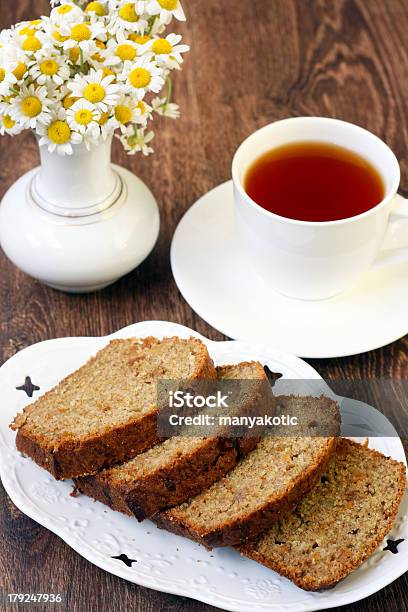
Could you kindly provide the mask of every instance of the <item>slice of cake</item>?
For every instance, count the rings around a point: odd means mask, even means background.
[[[252,541],[245,542],[237,547],[242,554],[251,558],[287,577],[302,589],[314,591],[330,587],[345,577],[364,562],[375,550],[392,527],[406,486],[406,466],[347,439],[342,439],[319,481],[318,485],[288,513],[269,530]]]
[[[244,439],[220,437],[202,438],[183,436],[178,436],[167,440],[123,464],[102,471],[94,475],[75,479],[75,484],[78,490],[116,510],[135,516],[140,520],[150,516],[161,510],[181,503],[205,489],[233,468],[241,458],[256,447],[259,438],[252,436]],[[256,379],[259,383],[244,387],[239,410],[242,414],[250,414],[256,411],[257,403],[263,391],[262,386],[269,385],[261,363],[254,362],[216,368],[218,380],[238,379],[243,380]]]
[[[157,392],[156,383],[158,379],[185,379],[216,378],[216,372],[205,345],[198,339],[165,338],[161,341],[155,338],[114,340],[83,366],[18,414],[11,427],[18,431],[16,443],[18,449],[60,480],[94,473],[100,469],[131,458],[151,447],[159,441],[157,437]]]
[[[153,519],[159,527],[190,538],[204,544],[207,548],[237,544],[242,540],[260,533],[272,525],[281,515],[287,511],[316,484],[328,460],[335,449],[337,438],[333,436],[327,438],[305,436],[293,437],[269,435],[258,444],[257,448],[241,461],[233,470],[202,493],[185,503],[154,516]],[[337,423],[339,418],[338,405],[326,397],[316,398],[290,397],[286,401],[300,404],[311,401],[320,408],[322,414],[331,413],[333,422]]]

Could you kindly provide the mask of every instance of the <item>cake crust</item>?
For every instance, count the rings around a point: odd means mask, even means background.
[[[293,508],[298,500],[311,490],[321,476],[326,463],[335,449],[336,439],[329,440],[324,450],[316,461],[309,466],[307,470],[292,483],[290,487],[277,498],[264,504],[262,508],[246,512],[238,519],[232,519],[224,523],[220,528],[213,530],[195,526],[193,522],[184,522],[177,514],[177,509],[160,512],[154,516],[153,520],[158,527],[193,540],[203,545],[209,550],[218,547],[234,546],[242,540],[253,537],[266,529],[288,511]]]
[[[242,438],[215,437],[203,439],[191,440],[192,444],[184,450],[180,444],[180,450],[176,456],[172,455],[166,460],[140,474],[140,463],[148,464],[150,454],[158,452],[167,453],[169,443],[176,447],[178,443],[177,439],[165,442],[124,465],[101,471],[95,475],[74,479],[77,490],[107,505],[114,510],[133,515],[140,521],[155,514],[160,511],[181,503],[204,490],[228,472],[245,456],[257,446],[260,437],[253,436]],[[217,369],[218,376],[224,379],[241,376],[245,380],[245,372],[260,383],[250,387],[250,393],[240,409],[244,415],[256,410],[258,397],[264,384],[269,384],[261,364],[254,362],[246,362],[235,366],[224,366]]]
[[[284,514],[294,507],[298,500],[311,490],[320,477],[328,461],[335,450],[338,438],[334,436],[326,438],[296,438],[268,436],[257,448],[223,479],[186,504],[159,513],[152,518],[158,527],[189,538],[202,544],[209,549],[216,547],[233,546],[244,540],[255,536],[268,528]],[[277,461],[279,465],[275,472],[278,477],[292,459],[296,461],[296,451],[307,458],[298,464],[296,475],[289,475],[283,484],[279,483],[275,491],[268,475],[268,466]],[[306,401],[320,402],[323,408],[331,409],[336,430],[340,426],[338,405],[328,398],[305,398]],[[298,401],[300,398],[288,397],[286,401]],[[235,505],[238,509],[231,514],[230,507]],[[264,491],[269,485],[269,493]],[[257,472],[262,468],[262,475]]]
[[[303,590],[318,591],[332,587],[361,565],[375,551],[392,528],[406,487],[406,466],[375,451],[348,439],[341,439],[335,454],[325,470],[323,480],[305,499],[300,501],[297,511],[305,522],[306,527],[300,542],[300,532],[294,535],[292,523],[298,519],[290,513],[269,531],[252,540],[241,543],[235,547],[241,554],[258,562],[288,578]],[[356,498],[354,482],[367,489],[366,497],[380,495],[381,500],[377,507],[376,529],[370,530],[368,541],[353,546],[346,539],[358,536],[364,517],[360,517],[361,507],[361,500]],[[332,542],[329,555],[329,544],[324,540],[327,523],[323,514],[331,505],[336,511],[331,524],[338,542],[337,550],[333,549]],[[362,455],[361,470],[355,470],[343,481],[335,481],[338,474],[347,467],[347,462],[358,453]],[[380,480],[385,480],[391,474],[393,491],[381,486]],[[333,480],[338,493],[324,492],[325,485]],[[307,544],[310,529],[314,529],[313,537],[316,541],[309,550]],[[338,528],[339,518],[341,514],[347,528]],[[319,534],[319,516],[314,513],[319,509],[323,532]],[[381,471],[379,479],[372,485],[377,478],[376,469]],[[299,548],[298,553],[293,553],[295,546]],[[372,512],[376,511],[374,506]]]
[[[58,418],[58,412],[69,414],[70,406],[66,399],[67,388],[72,393],[72,386],[83,384],[83,378],[93,369],[97,371],[99,363],[104,359],[105,372],[109,365],[108,357],[112,362],[112,366],[118,368],[122,364],[125,372],[135,373],[138,368],[142,369],[140,353],[148,355],[150,349],[157,351],[169,349],[182,345],[185,350],[191,347],[192,353],[191,380],[213,378],[217,377],[213,363],[204,344],[198,339],[181,340],[177,338],[166,338],[161,341],[156,338],[113,340],[83,366],[63,379],[58,385],[46,393],[16,416],[10,428],[18,431],[16,438],[17,449],[47,470],[58,480],[72,478],[96,473],[100,469],[131,458],[151,447],[160,441],[157,435],[157,407],[152,403],[150,409],[129,417],[126,422],[111,423],[105,428],[99,427],[99,421],[103,420],[106,408],[102,400],[94,400],[97,391],[89,391],[96,407],[96,432],[88,431],[82,435],[54,433],[58,428],[50,429],[45,418],[42,428],[32,425],[39,410],[53,418]],[[78,401],[82,402],[85,416],[87,408],[85,399],[78,392]],[[130,403],[133,398],[126,398]],[[161,371],[158,367],[158,378]],[[145,382],[142,373],[141,380]],[[153,383],[156,377],[152,376]]]

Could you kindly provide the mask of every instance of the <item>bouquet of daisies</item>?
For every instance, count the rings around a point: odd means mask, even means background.
[[[15,135],[26,129],[31,129],[38,135],[40,144],[62,155],[72,154],[74,146],[83,142],[87,149],[116,132],[130,155],[140,151],[147,156],[153,151],[149,145],[155,134],[147,128],[155,113],[172,118],[179,117],[179,107],[171,101],[171,71],[180,69],[183,62],[183,54],[189,50],[188,45],[180,44],[181,36],[174,33],[166,34],[165,30],[174,18],[181,21],[186,19],[179,0],[103,0],[87,2],[83,0],[51,0],[52,9],[50,16],[19,24],[0,33],[0,133]]]

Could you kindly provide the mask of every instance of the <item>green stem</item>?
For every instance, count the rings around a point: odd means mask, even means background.
[[[168,105],[170,102],[172,94],[172,79],[169,77],[168,76],[166,80],[167,82],[167,94],[165,102],[163,106],[165,112],[167,109]]]
[[[148,29],[146,33],[147,36],[150,36],[157,18],[156,16],[153,16],[148,19]]]
[[[84,57],[82,48],[80,48],[80,69],[84,74]]]

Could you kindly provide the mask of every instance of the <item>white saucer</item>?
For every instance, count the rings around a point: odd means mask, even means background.
[[[393,268],[371,270],[357,287],[335,298],[315,302],[295,300],[274,292],[256,275],[237,244],[234,227],[232,182],[230,181],[212,190],[196,202],[187,212],[176,229],[171,248],[171,262],[174,278],[183,296],[198,315],[219,331],[232,338],[269,346],[279,350],[310,358],[326,358],[352,355],[376,349],[397,340],[408,333],[408,265],[400,265]]]

